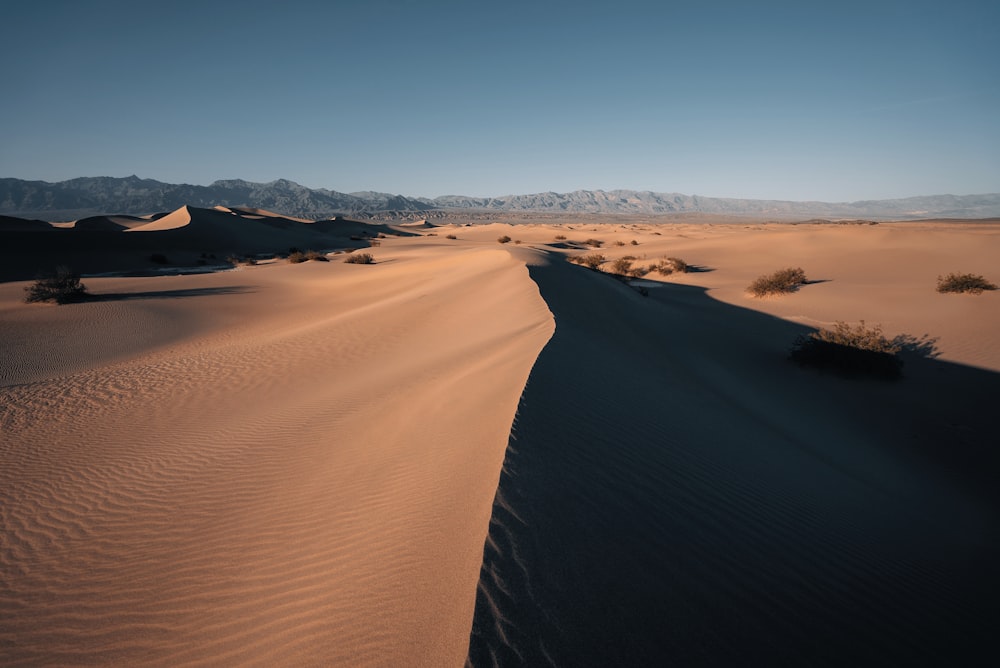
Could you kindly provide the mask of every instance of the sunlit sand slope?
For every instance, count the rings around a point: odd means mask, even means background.
[[[0,574],[0,663],[6,666],[49,664],[160,665],[461,665],[466,653],[477,581],[491,505],[515,407],[531,365],[552,330],[551,316],[524,266],[499,249],[443,253],[381,253],[375,266],[322,263],[270,266],[204,276],[87,280],[93,292],[115,292],[114,300],[61,307],[15,307],[21,285],[2,285],[3,327],[14,329],[27,318],[36,337],[21,335],[16,366],[8,349],[0,398]],[[44,355],[48,333],[64,332],[68,317],[78,337],[73,355]],[[114,331],[122,345],[109,345],[105,337]]]

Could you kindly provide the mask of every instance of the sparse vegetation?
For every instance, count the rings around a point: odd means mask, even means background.
[[[505,244],[510,242],[511,238],[507,235],[503,235],[503,236],[498,237],[497,241],[501,244]]]
[[[599,248],[605,243],[601,240],[591,238],[584,241],[584,244],[592,247]]]
[[[621,276],[627,276],[632,268],[632,259],[624,256],[613,261],[611,265],[611,273]]]
[[[258,263],[257,259],[251,256],[238,256],[234,255],[226,258],[226,261],[230,264],[234,266],[245,265],[255,265]]]
[[[345,263],[354,264],[374,264],[375,262],[374,257],[368,253],[352,253],[347,256],[344,261]]]
[[[616,240],[613,245],[617,247],[621,247],[625,246],[625,242],[624,242],[620,240]]]
[[[778,294],[791,293],[797,291],[800,286],[807,283],[807,279],[803,269],[799,268],[785,268],[771,274],[758,277],[748,286],[747,290],[753,297],[761,297]]]
[[[682,259],[673,257],[669,257],[655,263],[650,267],[650,271],[655,271],[665,276],[675,273],[686,273],[690,270],[690,266]]]
[[[600,266],[602,264],[607,261],[603,254],[595,253],[586,255],[571,257],[570,261],[587,267],[593,270],[597,270]]]
[[[997,290],[998,286],[988,281],[982,276],[969,273],[964,274],[950,273],[945,276],[938,276],[936,289],[940,293],[959,293],[980,294],[985,291]]]
[[[325,253],[313,250],[303,251],[295,250],[288,255],[287,260],[290,263],[302,263],[308,261],[319,261],[328,262],[329,260]]]
[[[832,329],[822,329],[800,337],[794,342],[789,358],[802,365],[831,370],[848,376],[867,375],[885,378],[896,378],[900,376],[903,362],[898,355],[906,342],[915,339],[903,335],[892,340],[885,337],[879,325],[868,328],[863,320],[855,328],[844,322],[837,322]]]
[[[636,246],[640,244],[636,241],[636,240],[632,239],[630,243],[631,245]]]
[[[516,240],[514,240],[515,245],[519,245],[523,243],[522,240],[518,239]]]
[[[64,304],[82,301],[89,296],[85,285],[81,283],[79,274],[66,266],[58,266],[52,275],[38,277],[35,283],[25,288],[26,295],[23,301],[30,303],[53,301],[58,304]]]
[[[553,237],[557,241],[562,241],[567,239],[568,238],[564,235],[560,234]]]
[[[452,240],[456,240],[457,238],[458,237],[454,234],[449,234],[444,238]]]

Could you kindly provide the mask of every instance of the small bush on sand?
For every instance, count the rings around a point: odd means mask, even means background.
[[[53,301],[59,304],[64,304],[81,301],[89,297],[86,287],[81,283],[79,274],[65,266],[58,266],[53,274],[39,277],[35,283],[25,288],[26,295],[24,301],[29,303]]]
[[[682,259],[673,257],[669,257],[656,263],[651,267],[651,271],[656,271],[665,276],[675,273],[687,273],[690,269],[689,265]]]
[[[650,270],[648,267],[642,266],[632,266],[628,272],[628,277],[635,279],[641,278],[648,274]]]
[[[747,290],[753,297],[762,297],[770,295],[789,293],[797,291],[799,287],[808,281],[802,268],[785,268],[768,275],[760,276],[748,286]]]
[[[375,262],[374,257],[368,253],[352,253],[347,256],[344,261],[345,263],[354,264],[374,264]]]
[[[288,254],[287,261],[290,263],[304,263],[307,259],[306,255],[304,252],[296,250]]]
[[[518,239],[516,240],[514,240],[515,245],[519,245],[523,243],[522,240]]]
[[[306,260],[315,261],[328,262],[329,260],[326,254],[318,251],[314,251],[310,250],[305,253]]]
[[[497,241],[501,244],[505,244],[510,242],[511,238],[507,235],[503,235],[503,236],[498,237]]]
[[[597,253],[579,256],[576,256],[570,259],[570,261],[587,267],[593,270],[597,270],[606,260],[605,255]]]
[[[239,256],[234,255],[226,257],[226,261],[233,266],[246,265],[255,265],[258,263],[257,259],[251,256]]]
[[[621,247],[625,246],[625,242],[618,240],[616,240],[613,245],[617,247]]]
[[[636,240],[632,239],[630,243],[631,245],[636,246],[640,244],[636,241]]]
[[[938,275],[936,290],[940,293],[963,293],[980,294],[984,291],[998,290],[998,286],[988,281],[982,275],[951,273],[943,277]]]
[[[568,238],[564,235],[560,234],[553,237],[557,241],[562,241],[567,239]]]
[[[457,238],[458,237],[454,234],[449,234],[444,238],[452,240],[456,240]]]
[[[584,244],[592,247],[599,248],[605,243],[601,240],[591,238],[584,241]]]
[[[794,342],[789,358],[802,365],[830,370],[849,376],[869,375],[884,378],[897,378],[901,375],[902,361],[898,355],[908,337],[886,338],[879,325],[869,328],[862,321],[855,328],[844,322],[837,322],[832,329],[822,329],[800,337]]]
[[[611,273],[621,276],[627,276],[632,267],[632,260],[623,256],[613,261],[611,265]]]

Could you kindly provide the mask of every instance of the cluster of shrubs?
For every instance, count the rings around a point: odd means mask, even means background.
[[[501,244],[505,244],[510,242],[511,238],[507,235],[503,235],[503,236],[498,237],[497,241]]]
[[[648,270],[655,271],[665,276],[675,273],[686,273],[690,270],[690,266],[683,260],[675,257],[669,257],[653,264]]]
[[[64,304],[83,301],[89,297],[86,286],[81,282],[79,274],[66,266],[58,266],[53,274],[39,277],[34,284],[25,287],[25,302],[30,303],[53,301],[58,304]]]
[[[343,262],[353,264],[374,264],[375,262],[374,257],[368,253],[349,253]]]
[[[961,293],[980,294],[985,291],[997,290],[998,286],[988,281],[982,276],[969,273],[964,274],[950,273],[943,277],[938,275],[937,282],[937,291],[940,293]]]
[[[753,297],[762,297],[772,295],[796,292],[800,287],[808,282],[803,268],[785,268],[770,274],[761,276],[756,279],[748,286],[747,290]]]
[[[569,261],[589,268],[596,271],[607,259],[603,254],[595,253],[591,254],[571,257]]]
[[[832,329],[823,329],[798,337],[790,351],[790,358],[799,364],[833,371],[850,376],[865,375],[891,379],[900,377],[903,363],[898,355],[903,348],[900,338],[890,339],[885,337],[879,325],[868,328],[862,320],[859,325],[853,327],[844,322],[837,322]]]
[[[226,258],[226,261],[233,266],[245,265],[252,266],[258,264],[257,259],[251,256],[241,256],[233,255]]]
[[[318,251],[310,250],[304,251],[294,250],[288,254],[287,261],[290,263],[302,263],[308,261],[317,261],[328,262],[329,260],[326,254]]]
[[[604,241],[597,239],[591,238],[584,241],[584,244],[592,247],[599,248],[603,245]]]

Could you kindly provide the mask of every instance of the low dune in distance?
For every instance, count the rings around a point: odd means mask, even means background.
[[[936,293],[937,275],[969,271],[999,282],[1000,224],[946,221],[874,225],[650,222],[585,217],[560,223],[366,225],[349,221],[302,222],[262,210],[186,208],[147,220],[109,217],[71,229],[42,230],[37,222],[0,221],[24,253],[3,244],[10,282],[0,283],[0,663],[7,665],[738,665],[968,665],[992,650],[1000,590],[995,400],[1000,394],[1000,290],[973,295]],[[65,306],[22,304],[28,260],[44,259],[47,240],[62,259],[82,259],[88,273],[138,269],[155,248],[191,263],[203,253],[356,248],[379,236],[371,266],[332,261],[291,264],[278,260],[203,274],[83,277],[95,299]],[[925,342],[905,355],[899,381],[843,377],[791,364],[786,355],[797,336],[839,321],[863,321]],[[744,290],[755,277],[785,267],[802,267],[811,281],[792,294],[754,300]],[[612,260],[626,256],[637,267],[678,256],[696,271],[647,275],[633,286],[605,274]],[[598,273],[565,260],[595,251],[608,259]]]

